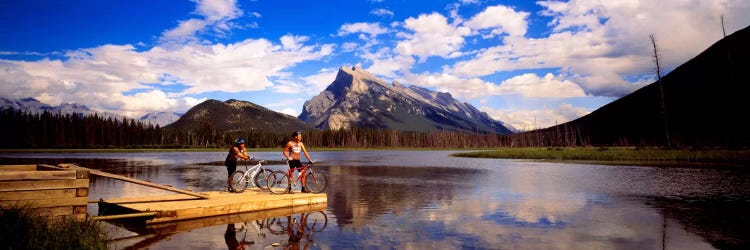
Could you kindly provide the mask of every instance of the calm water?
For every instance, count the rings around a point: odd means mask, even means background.
[[[266,220],[261,213],[182,223],[131,231],[107,224],[114,238],[124,238],[113,243],[113,248],[190,249],[225,249],[239,241],[251,242],[249,249],[283,248],[340,249],[344,248],[449,249],[461,248],[526,249],[683,249],[748,248],[750,219],[750,171],[741,169],[664,168],[547,163],[511,160],[457,158],[447,156],[457,151],[354,151],[350,152],[310,152],[320,162],[317,167],[329,176],[327,207],[306,209],[310,211],[323,210],[308,217],[325,222],[325,227],[312,231],[302,226],[307,213],[283,211]],[[77,163],[82,166],[197,191],[220,190],[225,189],[226,171],[222,162],[225,156],[223,152],[189,153],[56,154],[1,154],[0,164],[23,163]],[[91,181],[90,199],[170,194],[167,192],[95,176]],[[292,232],[273,230],[272,220],[294,225]],[[280,152],[256,153],[257,159],[280,160]],[[89,214],[97,213],[96,203],[89,206]],[[266,165],[281,170],[285,165]]]

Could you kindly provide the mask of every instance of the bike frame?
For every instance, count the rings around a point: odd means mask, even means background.
[[[264,160],[259,160],[258,164],[255,165],[251,167],[248,167],[247,163],[244,164],[246,170],[245,171],[243,175],[243,179],[247,182],[252,182],[255,176],[259,173],[262,168],[262,163],[266,161]]]
[[[311,167],[313,164],[311,162],[307,162],[305,163],[304,163],[302,168],[297,168],[299,173],[296,177],[292,177],[295,175],[293,175],[295,170],[290,167],[288,171],[289,176],[291,185],[295,187],[297,186],[296,182],[301,181],[301,180],[302,175],[308,171],[312,173],[316,172]],[[311,175],[313,179],[313,180],[317,182],[315,175]],[[287,161],[287,164],[289,168],[289,161]]]

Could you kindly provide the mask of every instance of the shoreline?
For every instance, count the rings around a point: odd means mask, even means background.
[[[478,158],[509,159],[564,163],[642,166],[661,167],[690,167],[695,168],[714,167],[722,167],[733,168],[750,166],[750,150],[699,150],[677,149],[661,149],[651,148],[643,149],[631,147],[587,147],[583,148],[507,148],[451,154],[454,157]]]

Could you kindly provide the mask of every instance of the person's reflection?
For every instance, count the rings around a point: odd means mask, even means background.
[[[249,242],[245,240],[246,234],[246,230],[242,240],[238,241],[236,237],[236,230],[235,226],[232,222],[231,224],[227,224],[227,228],[224,235],[225,241],[229,250],[238,250],[242,249],[242,250],[246,249],[246,246],[250,244],[254,244],[254,241]]]
[[[288,245],[283,249],[287,249],[294,250],[301,249],[300,246],[301,240],[304,235],[304,225],[298,221],[290,215],[286,217],[289,223],[287,230],[289,236]]]

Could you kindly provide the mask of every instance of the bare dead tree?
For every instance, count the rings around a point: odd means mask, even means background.
[[[723,33],[723,37],[726,37],[725,23],[724,20],[724,15],[723,12],[720,16],[722,29]]]
[[[658,50],[655,37],[653,33],[649,35],[653,48],[653,60],[655,64],[656,68],[656,72],[660,93],[660,103],[661,113],[663,117],[664,128],[665,130],[666,147],[671,149],[671,143],[669,131],[668,120],[668,116],[665,103],[664,92],[663,84],[661,74],[661,64]]]

